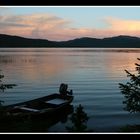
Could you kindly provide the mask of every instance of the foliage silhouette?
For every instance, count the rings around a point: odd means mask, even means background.
[[[86,132],[90,130],[87,130],[87,125],[86,124],[89,118],[85,112],[84,113],[83,108],[80,103],[79,105],[75,110],[75,112],[71,115],[70,120],[71,121],[73,125],[70,127],[71,126],[66,126],[66,129],[70,132]]]
[[[130,81],[125,84],[119,83],[119,87],[122,93],[123,95],[124,93],[125,101],[123,101],[123,104],[127,105],[123,108],[126,110],[130,112],[131,113],[140,112],[140,64],[135,63],[136,67],[136,70],[137,74],[133,74],[131,73],[127,70],[124,71],[126,72],[128,77],[130,77]],[[140,62],[140,58],[136,58],[139,60]]]
[[[14,88],[12,87],[17,85],[14,84],[3,84],[2,81],[3,77],[4,79],[4,75],[0,74],[0,89],[3,93],[5,89]]]
[[[6,89],[13,88],[15,86],[17,85],[15,84],[4,84],[2,80],[4,77],[4,75],[0,73],[0,92],[4,92]],[[0,107],[2,105],[3,101],[0,100]]]

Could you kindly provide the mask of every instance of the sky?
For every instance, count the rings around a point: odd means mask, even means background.
[[[128,7],[124,6],[118,7],[120,6],[78,6],[80,7],[74,6],[39,6],[22,6],[24,7],[18,6],[0,6],[0,34],[4,34],[15,35],[30,38],[35,38],[46,39],[56,41],[61,41],[84,37],[101,38],[111,37],[113,36],[124,35],[135,36],[140,37],[140,6],[130,6]]]

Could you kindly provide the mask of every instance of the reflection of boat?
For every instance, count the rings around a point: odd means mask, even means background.
[[[58,115],[59,112],[63,112],[64,114],[64,109],[66,109],[68,105],[72,102],[73,98],[73,96],[71,95],[66,95],[65,97],[59,94],[53,94],[46,96],[32,100],[24,102],[11,105],[5,106],[7,113],[13,116],[29,116],[29,115],[34,118],[36,115],[36,117],[40,116],[45,117],[52,115]]]
[[[53,112],[49,114],[48,113],[44,114],[44,112],[41,116],[41,114],[31,116],[24,113],[19,113],[21,115],[10,115],[5,118],[5,116],[0,123],[0,132],[47,132],[49,128],[59,122],[64,123],[66,123],[68,118],[68,115],[73,113],[74,110],[73,105],[68,104],[64,106],[62,106],[64,107],[55,111],[57,112]],[[15,114],[13,110],[11,114]],[[24,117],[23,115],[24,114]]]

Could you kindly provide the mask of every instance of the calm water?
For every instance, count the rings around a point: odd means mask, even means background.
[[[130,114],[123,110],[123,96],[120,92],[119,88],[118,83],[125,83],[128,79],[124,70],[126,69],[134,73],[135,67],[134,63],[138,62],[137,58],[140,57],[140,49],[64,49],[54,49],[35,49],[29,48],[31,49],[0,49],[0,68],[5,76],[4,83],[11,83],[19,85],[0,94],[0,99],[5,101],[5,105],[11,104],[35,98],[46,95],[51,93],[58,92],[59,86],[62,82],[69,84],[69,89],[73,89],[74,94],[74,98],[73,105],[77,106],[81,103],[84,107],[85,111],[90,118],[88,122],[88,127],[97,131],[98,132],[115,132],[120,127],[127,124],[133,124],[140,123],[140,114]],[[50,132],[61,132],[65,131],[66,124],[60,122],[50,128]]]

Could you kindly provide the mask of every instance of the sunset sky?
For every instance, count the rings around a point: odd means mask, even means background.
[[[98,6],[92,7],[84,7],[86,6],[79,7],[73,6],[75,7],[63,7],[65,6],[57,7],[50,7],[44,6],[32,7],[26,6],[28,7],[5,7],[1,6],[0,9],[0,34],[5,34],[21,36],[31,38],[39,38],[44,39],[61,41],[62,40],[70,40],[76,38],[85,37],[102,38],[115,36],[122,35],[127,35],[140,37],[140,7],[122,7],[124,6],[118,7],[110,7],[112,6],[104,7],[96,7]]]

